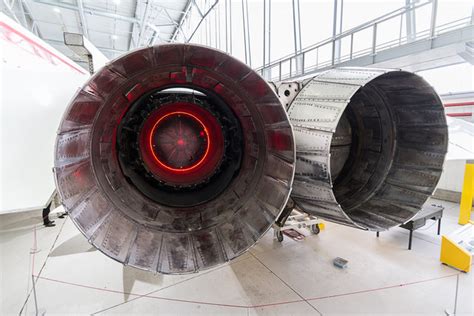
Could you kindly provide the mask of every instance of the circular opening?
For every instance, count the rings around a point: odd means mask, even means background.
[[[153,99],[161,101],[150,108],[142,109],[138,112],[130,113],[131,117],[140,116],[134,121],[145,118],[143,124],[136,127],[139,131],[139,144],[140,158],[149,172],[158,180],[171,185],[189,186],[198,184],[204,181],[216,171],[223,158],[225,143],[222,124],[219,119],[205,103],[200,104],[205,98],[187,95],[179,94],[161,94]],[[173,95],[175,99],[168,98]]]
[[[55,173],[59,191],[66,208],[71,212],[73,221],[92,244],[114,260],[149,271],[167,273],[185,273],[201,271],[230,260],[244,253],[271,225],[289,196],[294,173],[294,145],[292,131],[286,115],[275,93],[265,81],[243,63],[222,52],[196,45],[169,44],[143,48],[124,55],[105,66],[76,95],[63,119],[56,142]],[[196,156],[189,161],[180,163],[172,158],[158,154],[159,161],[174,169],[196,166],[180,173],[167,181],[160,172],[171,171],[159,166],[152,153],[146,154],[143,148],[151,148],[150,139],[155,135],[164,135],[166,126],[176,124],[174,113],[155,126],[160,117],[178,111],[190,113],[197,117],[202,124],[187,116],[181,120],[193,133],[206,127],[209,138],[207,145],[209,153],[200,164],[205,146],[200,140],[192,146]],[[192,174],[201,176],[193,180],[177,181]],[[158,110],[170,108],[169,112],[152,117]],[[281,137],[288,141],[284,147],[279,141]],[[222,146],[214,146],[219,140],[222,134]],[[208,175],[203,170],[204,166],[210,166]],[[149,135],[144,132],[144,127],[151,129]],[[187,109],[176,109],[178,103]],[[145,162],[145,156],[155,160]],[[217,154],[210,154],[214,147]]]
[[[331,175],[334,186],[334,191],[336,199],[347,212],[355,208],[372,196],[384,181],[389,170],[393,159],[396,132],[392,117],[390,106],[380,92],[373,84],[369,83],[355,94],[344,112],[339,122],[331,144]]]
[[[203,107],[195,100],[187,99],[183,95],[184,99],[174,100],[162,99],[165,103],[144,111],[140,111],[140,115],[146,116],[143,124],[137,127],[139,131],[139,139],[140,159],[144,162],[147,169],[159,180],[172,184],[190,185],[199,183],[212,174],[219,164],[223,157],[225,142],[222,125],[217,117],[210,110]]]
[[[124,174],[137,189],[148,197],[165,205],[186,207],[206,202],[218,195],[225,190],[239,169],[242,156],[242,132],[237,119],[227,105],[216,96],[202,91],[195,93],[188,88],[174,87],[172,89],[156,90],[138,99],[129,109],[120,123],[117,136],[119,160]]]
[[[420,208],[435,188],[440,175],[447,144],[446,122],[441,101],[434,91],[422,78],[408,72],[389,72],[373,80],[358,90],[351,99],[337,126],[331,145],[331,173],[334,193],[337,201],[351,219],[360,225],[372,229],[388,228],[400,224],[412,217]]]
[[[174,172],[187,172],[192,170],[201,165],[206,158],[209,152],[209,147],[210,137],[206,127],[197,117],[190,113],[182,111],[176,111],[161,117],[154,125],[149,136],[149,145],[155,161],[162,167]]]

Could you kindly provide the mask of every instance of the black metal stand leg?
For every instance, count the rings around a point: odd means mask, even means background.
[[[50,221],[49,217],[50,209],[51,204],[50,204],[45,208],[43,209],[42,213],[42,217],[44,225],[48,224]]]
[[[379,237],[379,231],[376,232],[376,237]]]
[[[439,218],[438,221],[438,226],[437,235],[440,235],[441,225],[441,218]]]
[[[413,230],[410,230],[409,237],[409,241],[408,250],[411,250],[412,244],[412,242]]]

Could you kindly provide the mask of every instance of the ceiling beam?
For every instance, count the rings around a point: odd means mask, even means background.
[[[140,29],[138,34],[138,38],[135,47],[139,47],[141,44],[142,38],[146,28],[146,23],[148,19],[149,14],[151,5],[150,4],[151,0],[147,0],[145,4],[144,10],[140,23]]]
[[[129,50],[133,49],[134,45],[136,45],[136,39],[138,35],[139,30],[138,27],[139,27],[138,22],[137,23],[133,23],[131,26],[131,31],[128,44],[128,48]],[[136,0],[135,3],[134,17],[139,21],[138,18],[139,17],[141,12],[142,2],[141,0]]]
[[[197,31],[202,23],[206,18],[210,12],[214,9],[219,2],[219,0],[215,0],[214,2],[208,10],[203,14],[201,19],[197,25],[194,29],[190,36],[185,42],[188,43],[190,42]]]
[[[180,23],[175,22],[172,18],[169,13],[166,9],[164,9],[165,15],[166,13],[166,18],[170,21],[175,23],[176,26],[174,26],[178,29],[179,29],[185,40],[187,40],[187,37],[182,28]]]
[[[12,4],[8,3],[8,1],[7,0],[3,0],[3,6],[5,7],[9,14],[9,16],[15,20],[16,20],[17,23],[21,24],[21,22],[13,10]]]
[[[194,2],[193,0],[188,0],[184,12],[181,17],[177,27],[176,27],[170,40],[170,42],[173,42],[176,38],[180,30],[181,30],[182,33],[182,27],[185,21],[187,16],[191,10],[192,7]]]
[[[140,23],[139,19],[133,17],[125,16],[109,12],[104,10],[98,9],[94,9],[83,7],[83,12],[93,15],[105,17],[113,19],[120,20],[132,23]],[[31,0],[34,2],[40,4],[47,5],[55,7],[62,8],[75,11],[79,11],[79,8],[73,5],[65,3],[59,2],[51,2],[43,0]]]

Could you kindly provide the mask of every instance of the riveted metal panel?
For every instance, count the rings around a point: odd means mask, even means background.
[[[270,85],[246,65],[225,53],[198,45],[168,44],[136,50],[113,61],[96,73],[75,96],[63,118],[56,141],[55,170],[56,184],[66,210],[70,212],[72,220],[90,242],[103,253],[117,261],[154,272],[177,274],[200,271],[228,261],[240,255],[255,243],[271,226],[286,204],[292,187],[295,167],[295,144],[292,128],[285,109]],[[128,181],[118,161],[120,152],[116,137],[119,123],[136,100],[153,92],[180,85],[211,95],[217,95],[233,114],[242,129],[242,158],[236,165],[237,169],[228,186],[216,197],[188,207],[175,207],[152,200]],[[226,146],[235,146],[231,138]]]
[[[296,86],[304,85],[288,107],[288,114],[293,125],[297,151],[296,170],[292,196],[298,207],[309,213],[331,221],[358,228],[380,231],[400,224],[413,217],[433,191],[440,177],[447,146],[447,130],[443,107],[435,92],[422,78],[403,71],[380,69],[344,68],[328,70]],[[334,183],[334,179],[342,172],[352,175]],[[357,149],[351,150],[353,138],[358,136]],[[346,111],[352,115],[351,124],[347,119]],[[345,165],[350,156],[351,165]]]

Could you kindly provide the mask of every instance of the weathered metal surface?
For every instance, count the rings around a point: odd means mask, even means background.
[[[268,84],[247,66],[228,55],[212,49],[191,45],[174,44],[150,47],[134,51],[110,63],[92,77],[76,95],[64,116],[58,131],[54,169],[57,187],[63,203],[72,220],[92,245],[114,260],[143,269],[155,272],[176,274],[194,272],[212,267],[237,257],[254,244],[270,227],[286,204],[293,183],[295,159],[294,135],[285,110]],[[181,86],[218,95],[231,109],[241,124],[243,133],[243,154],[240,168],[228,186],[219,197],[198,205],[182,208],[163,205],[147,198],[125,178],[118,162],[116,136],[117,126],[133,102],[149,91],[168,86]]]
[[[406,72],[393,70],[348,68],[330,70],[315,77],[303,86],[287,109],[294,131],[297,151],[295,180],[291,197],[302,210],[328,220],[362,229],[380,231],[405,222],[414,216],[434,190],[441,174],[448,141],[447,127],[442,104],[434,90],[420,76]]]

